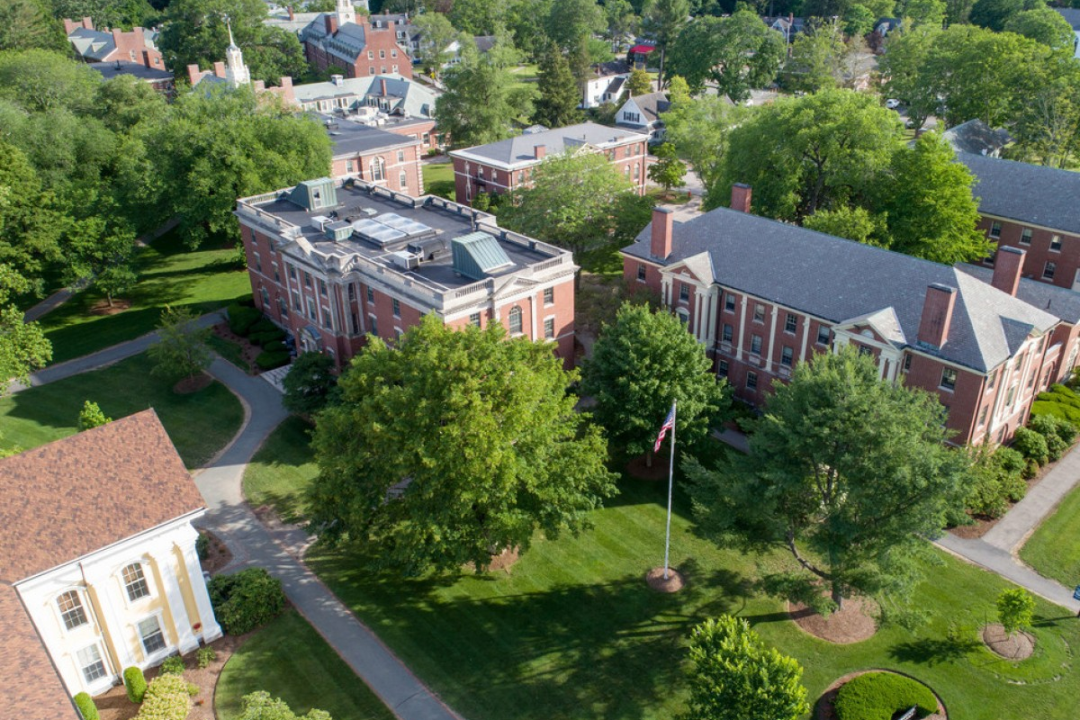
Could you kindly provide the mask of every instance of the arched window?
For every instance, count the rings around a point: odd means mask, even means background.
[[[125,590],[130,601],[135,601],[150,594],[141,563],[132,563],[123,569],[122,574]]]
[[[381,181],[385,179],[385,163],[381,157],[375,157],[370,164],[371,178],[372,181]]]
[[[512,335],[522,333],[522,312],[520,308],[515,306],[509,312],[509,330]]]
[[[60,595],[57,599],[57,604],[66,629],[71,630],[80,626],[88,622],[87,617],[79,594],[76,590],[71,590]]]

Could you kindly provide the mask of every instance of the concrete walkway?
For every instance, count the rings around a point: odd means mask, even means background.
[[[946,532],[933,543],[939,547],[963,559],[987,569],[1048,600],[1073,612],[1080,612],[1080,602],[1072,598],[1073,589],[1042,576],[1020,561],[1014,554],[1022,542],[1052,511],[1068,491],[1080,483],[1080,451],[1074,451],[1060,461],[1050,473],[988,533],[982,539],[964,539]],[[713,432],[713,437],[743,452],[749,451],[746,435],[733,429]]]
[[[261,524],[243,500],[242,479],[247,464],[267,436],[288,415],[281,405],[281,394],[272,386],[256,377],[251,377],[224,360],[217,358],[210,367],[210,373],[243,399],[246,413],[245,424],[230,446],[208,467],[196,473],[196,482],[210,510],[199,524],[211,530],[223,540],[234,556],[234,564],[263,567],[282,581],[285,594],[299,611],[396,715],[404,720],[461,720],[425,685],[303,565],[295,550],[307,540],[302,531],[288,528],[271,532]]]

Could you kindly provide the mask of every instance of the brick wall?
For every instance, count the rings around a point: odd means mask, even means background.
[[[980,221],[979,226],[990,238],[994,240],[991,230],[996,223],[1001,231],[996,243],[1023,249],[1026,253],[1023,270],[1023,276],[1067,288],[1073,288],[1080,265],[1080,236],[1062,232],[1028,226],[1016,222],[984,216]],[[1052,277],[1048,277],[1048,263],[1053,263]],[[1030,237],[1025,237],[1025,228],[1030,229]],[[1056,244],[1060,242],[1060,248],[1055,250]]]

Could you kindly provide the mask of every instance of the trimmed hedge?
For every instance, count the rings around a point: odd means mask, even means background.
[[[230,330],[237,335],[246,336],[254,325],[261,319],[263,319],[262,314],[256,309],[235,304],[228,306],[227,311]]]
[[[1061,384],[1053,384],[1049,390],[1039,394],[1032,406],[1031,413],[1033,417],[1049,415],[1068,422],[1080,428],[1080,395],[1071,389]]]
[[[932,692],[922,683],[907,677],[887,672],[872,672],[859,676],[844,684],[840,689],[834,706],[839,720],[890,720],[896,712],[918,706],[917,717],[922,718],[937,711],[937,701]]]
[[[283,353],[288,353],[288,349],[282,341],[272,341],[265,344],[263,347],[264,352],[275,354],[285,352]]]
[[[184,720],[190,711],[191,703],[187,682],[180,675],[161,675],[153,680],[148,687],[143,704],[134,720]]]
[[[99,720],[99,712],[93,700],[89,694],[85,692],[80,692],[74,696],[74,702],[82,716],[86,720]]]
[[[274,578],[263,568],[249,568],[233,574],[214,576],[208,584],[208,590],[215,614],[225,632],[231,635],[241,635],[265,624],[281,613],[286,605],[280,581]]]
[[[270,320],[264,316],[261,316],[249,329],[249,334],[259,334],[277,331],[280,329]]]
[[[125,669],[123,673],[123,678],[128,698],[132,702],[137,704],[143,702],[145,694],[147,690],[147,683],[144,675],[141,669],[135,666],[132,666]]]
[[[289,363],[290,359],[290,353],[286,350],[275,352],[263,351],[255,358],[255,362],[258,367],[263,370],[268,370],[283,366]]]
[[[269,343],[285,341],[286,333],[279,329],[275,329],[263,332],[251,332],[248,336],[248,340],[256,345],[265,346]]]

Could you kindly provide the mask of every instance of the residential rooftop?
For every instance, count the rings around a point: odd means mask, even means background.
[[[237,215],[281,239],[278,247],[309,266],[336,275],[358,270],[397,277],[421,300],[439,308],[455,298],[463,297],[460,290],[526,271],[532,273],[559,266],[574,268],[570,252],[499,228],[493,216],[436,196],[412,197],[358,180],[336,181],[323,177],[274,193],[238,200]],[[483,270],[481,277],[473,277],[475,269],[455,263],[454,254],[463,252]]]
[[[451,155],[511,169],[530,166],[543,161],[536,157],[535,147],[544,146],[546,156],[552,156],[587,145],[603,150],[630,142],[648,142],[648,135],[621,128],[615,128],[587,122],[581,124],[529,133],[489,144],[453,151]]]
[[[623,253],[663,266],[686,261],[696,276],[835,324],[893,309],[899,324],[896,346],[913,347],[959,365],[985,373],[1011,357],[1032,329],[1045,332],[1057,324],[1059,318],[1020,299],[1011,296],[959,269],[725,208],[718,208],[687,222],[675,224],[673,253],[663,261],[650,254],[651,223]],[[937,350],[916,343],[927,289],[933,283],[958,290],[947,342]]]
[[[1016,297],[1071,324],[1080,324],[1080,292],[1037,280],[1030,277],[1022,277],[1018,286]],[[956,266],[960,270],[987,283],[992,282],[993,268],[981,265],[963,263]]]
[[[979,181],[972,192],[979,198],[979,209],[982,214],[1080,235],[1080,173],[1042,166],[967,153],[957,153],[958,158]]]
[[[385,100],[390,112],[412,117],[432,118],[439,92],[431,88],[397,74],[390,73],[358,78],[345,78],[339,75],[330,81],[297,85],[293,87],[294,98],[301,104],[321,101],[371,97]],[[357,100],[350,105],[350,109],[364,104],[363,100]]]
[[[978,119],[973,119],[948,129],[941,136],[959,153],[967,153],[985,156],[996,156],[998,152],[1012,141],[1012,137],[1003,129],[995,129]]]
[[[0,685],[0,702],[9,718],[24,720],[77,720],[80,716],[76,710],[15,588],[0,582],[0,626],[5,630],[0,635],[0,662],[8,679]],[[20,678],[26,679],[33,678],[32,682],[16,681]]]
[[[141,80],[158,82],[163,81],[173,81],[174,75],[166,70],[147,67],[139,63],[128,61],[105,62],[89,63],[89,67],[99,72],[105,81],[123,75],[131,75]]]
[[[420,143],[418,139],[390,132],[350,119],[318,114],[316,116],[327,130],[333,144],[333,157],[342,157],[347,155],[364,154],[376,150],[410,146]]]

